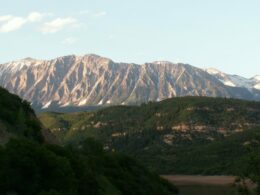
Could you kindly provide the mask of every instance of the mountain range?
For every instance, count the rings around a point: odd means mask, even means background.
[[[33,108],[37,110],[55,110],[73,107],[79,108],[93,106],[116,105],[129,105],[138,104],[151,101],[158,101],[177,96],[200,96],[236,98],[243,99],[260,101],[260,76],[256,76],[252,78],[248,79],[235,75],[230,75],[211,68],[204,70],[187,64],[175,63],[164,61],[158,61],[141,65],[132,63],[116,63],[110,59],[92,54],[81,56],[72,55],[60,57],[52,60],[39,60],[28,58],[3,64],[0,64],[0,85],[31,103]]]

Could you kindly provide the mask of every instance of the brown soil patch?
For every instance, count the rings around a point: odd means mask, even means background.
[[[210,176],[192,175],[162,175],[161,177],[173,183],[178,186],[191,185],[207,185],[226,186],[231,186],[233,185],[236,178],[235,176]],[[256,185],[254,185],[249,181],[247,181],[247,183],[248,187],[252,188]]]

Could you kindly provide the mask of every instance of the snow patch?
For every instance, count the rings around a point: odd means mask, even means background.
[[[252,80],[248,79],[245,78],[237,75],[230,75],[229,79],[230,77],[230,79],[235,85],[239,87],[252,88]]]
[[[204,70],[210,74],[217,74],[222,73],[222,72],[214,68],[208,68]]]
[[[259,83],[255,85],[254,86],[255,89],[260,90],[260,83]]]
[[[172,64],[171,62],[167,61],[156,61],[152,63],[159,65]]]
[[[255,75],[257,76],[250,78],[252,79],[245,78],[241,76],[237,75],[232,75],[226,74],[213,68],[209,68],[204,70],[207,72],[223,83],[224,85],[234,87],[240,87],[247,88],[251,93],[253,88],[257,89],[259,88],[258,81],[260,81],[260,75]]]
[[[62,107],[66,107],[70,105],[70,102],[68,102],[62,105],[60,106]]]
[[[223,77],[223,78],[227,76],[226,74],[214,68],[206,68],[208,69],[203,69],[209,74],[215,76],[219,76]]]
[[[107,104],[111,104],[111,100],[109,100],[105,103]]]
[[[85,99],[81,100],[78,104],[78,106],[82,106],[86,104],[87,103],[87,99]]]
[[[225,81],[223,81],[224,85],[231,86],[232,87],[236,87],[236,85],[232,82],[229,80]]]
[[[46,109],[47,108],[51,105],[52,101],[50,101],[46,103],[42,108],[42,109]]]
[[[98,105],[102,105],[103,103],[103,99],[101,99],[99,103],[98,104]]]

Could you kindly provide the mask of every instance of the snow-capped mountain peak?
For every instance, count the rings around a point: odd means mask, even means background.
[[[234,87],[242,87],[246,88],[251,91],[253,90],[251,89],[259,89],[260,87],[260,76],[258,75],[255,76],[250,79],[237,75],[232,75],[224,73],[214,68],[207,68],[209,69],[205,69],[205,71],[213,76],[223,83],[224,85]]]
[[[170,64],[174,64],[172,62],[166,61],[154,61],[153,64],[161,65]]]
[[[12,70],[13,71],[18,71],[22,69],[22,68],[26,66],[26,67],[34,65],[38,65],[42,64],[43,61],[42,60],[38,60],[31,58],[26,58],[16,61],[14,61],[0,65],[2,67],[8,68]]]
[[[31,58],[25,58],[20,60],[9,62],[10,63],[0,64],[0,77],[1,77],[6,74],[12,72],[14,74],[21,71],[23,68],[27,69],[32,66],[37,66],[43,64],[44,61],[42,60],[38,60]]]
[[[232,77],[228,77],[231,75],[228,75],[214,68],[209,68],[205,69],[206,72],[215,77],[225,85],[228,86],[235,87],[238,85],[230,78]]]
[[[7,88],[10,92],[15,93],[25,99],[33,103],[34,108],[46,109],[68,107],[74,106],[78,107],[85,106],[132,104],[138,104],[144,102],[162,100],[176,96],[217,96],[260,100],[260,82],[252,79],[247,79],[239,76],[226,74],[213,68],[203,70],[187,64],[178,64],[165,61],[158,61],[141,65],[124,63],[117,63],[108,58],[92,54],[81,56],[71,55],[44,61],[28,58],[0,65],[0,86]]]
[[[221,74],[222,72],[214,68],[209,68],[205,69],[206,71],[207,72],[210,74]]]

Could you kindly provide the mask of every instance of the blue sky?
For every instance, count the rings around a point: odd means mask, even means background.
[[[0,63],[28,57],[43,59],[49,59],[70,54],[76,54],[80,55],[92,53],[108,57],[116,61],[140,63],[163,60],[188,63],[201,68],[214,67],[228,73],[238,74],[246,77],[250,77],[260,73],[260,0],[254,0],[137,0],[126,1],[120,0],[28,0],[24,1],[18,0],[0,0]]]

